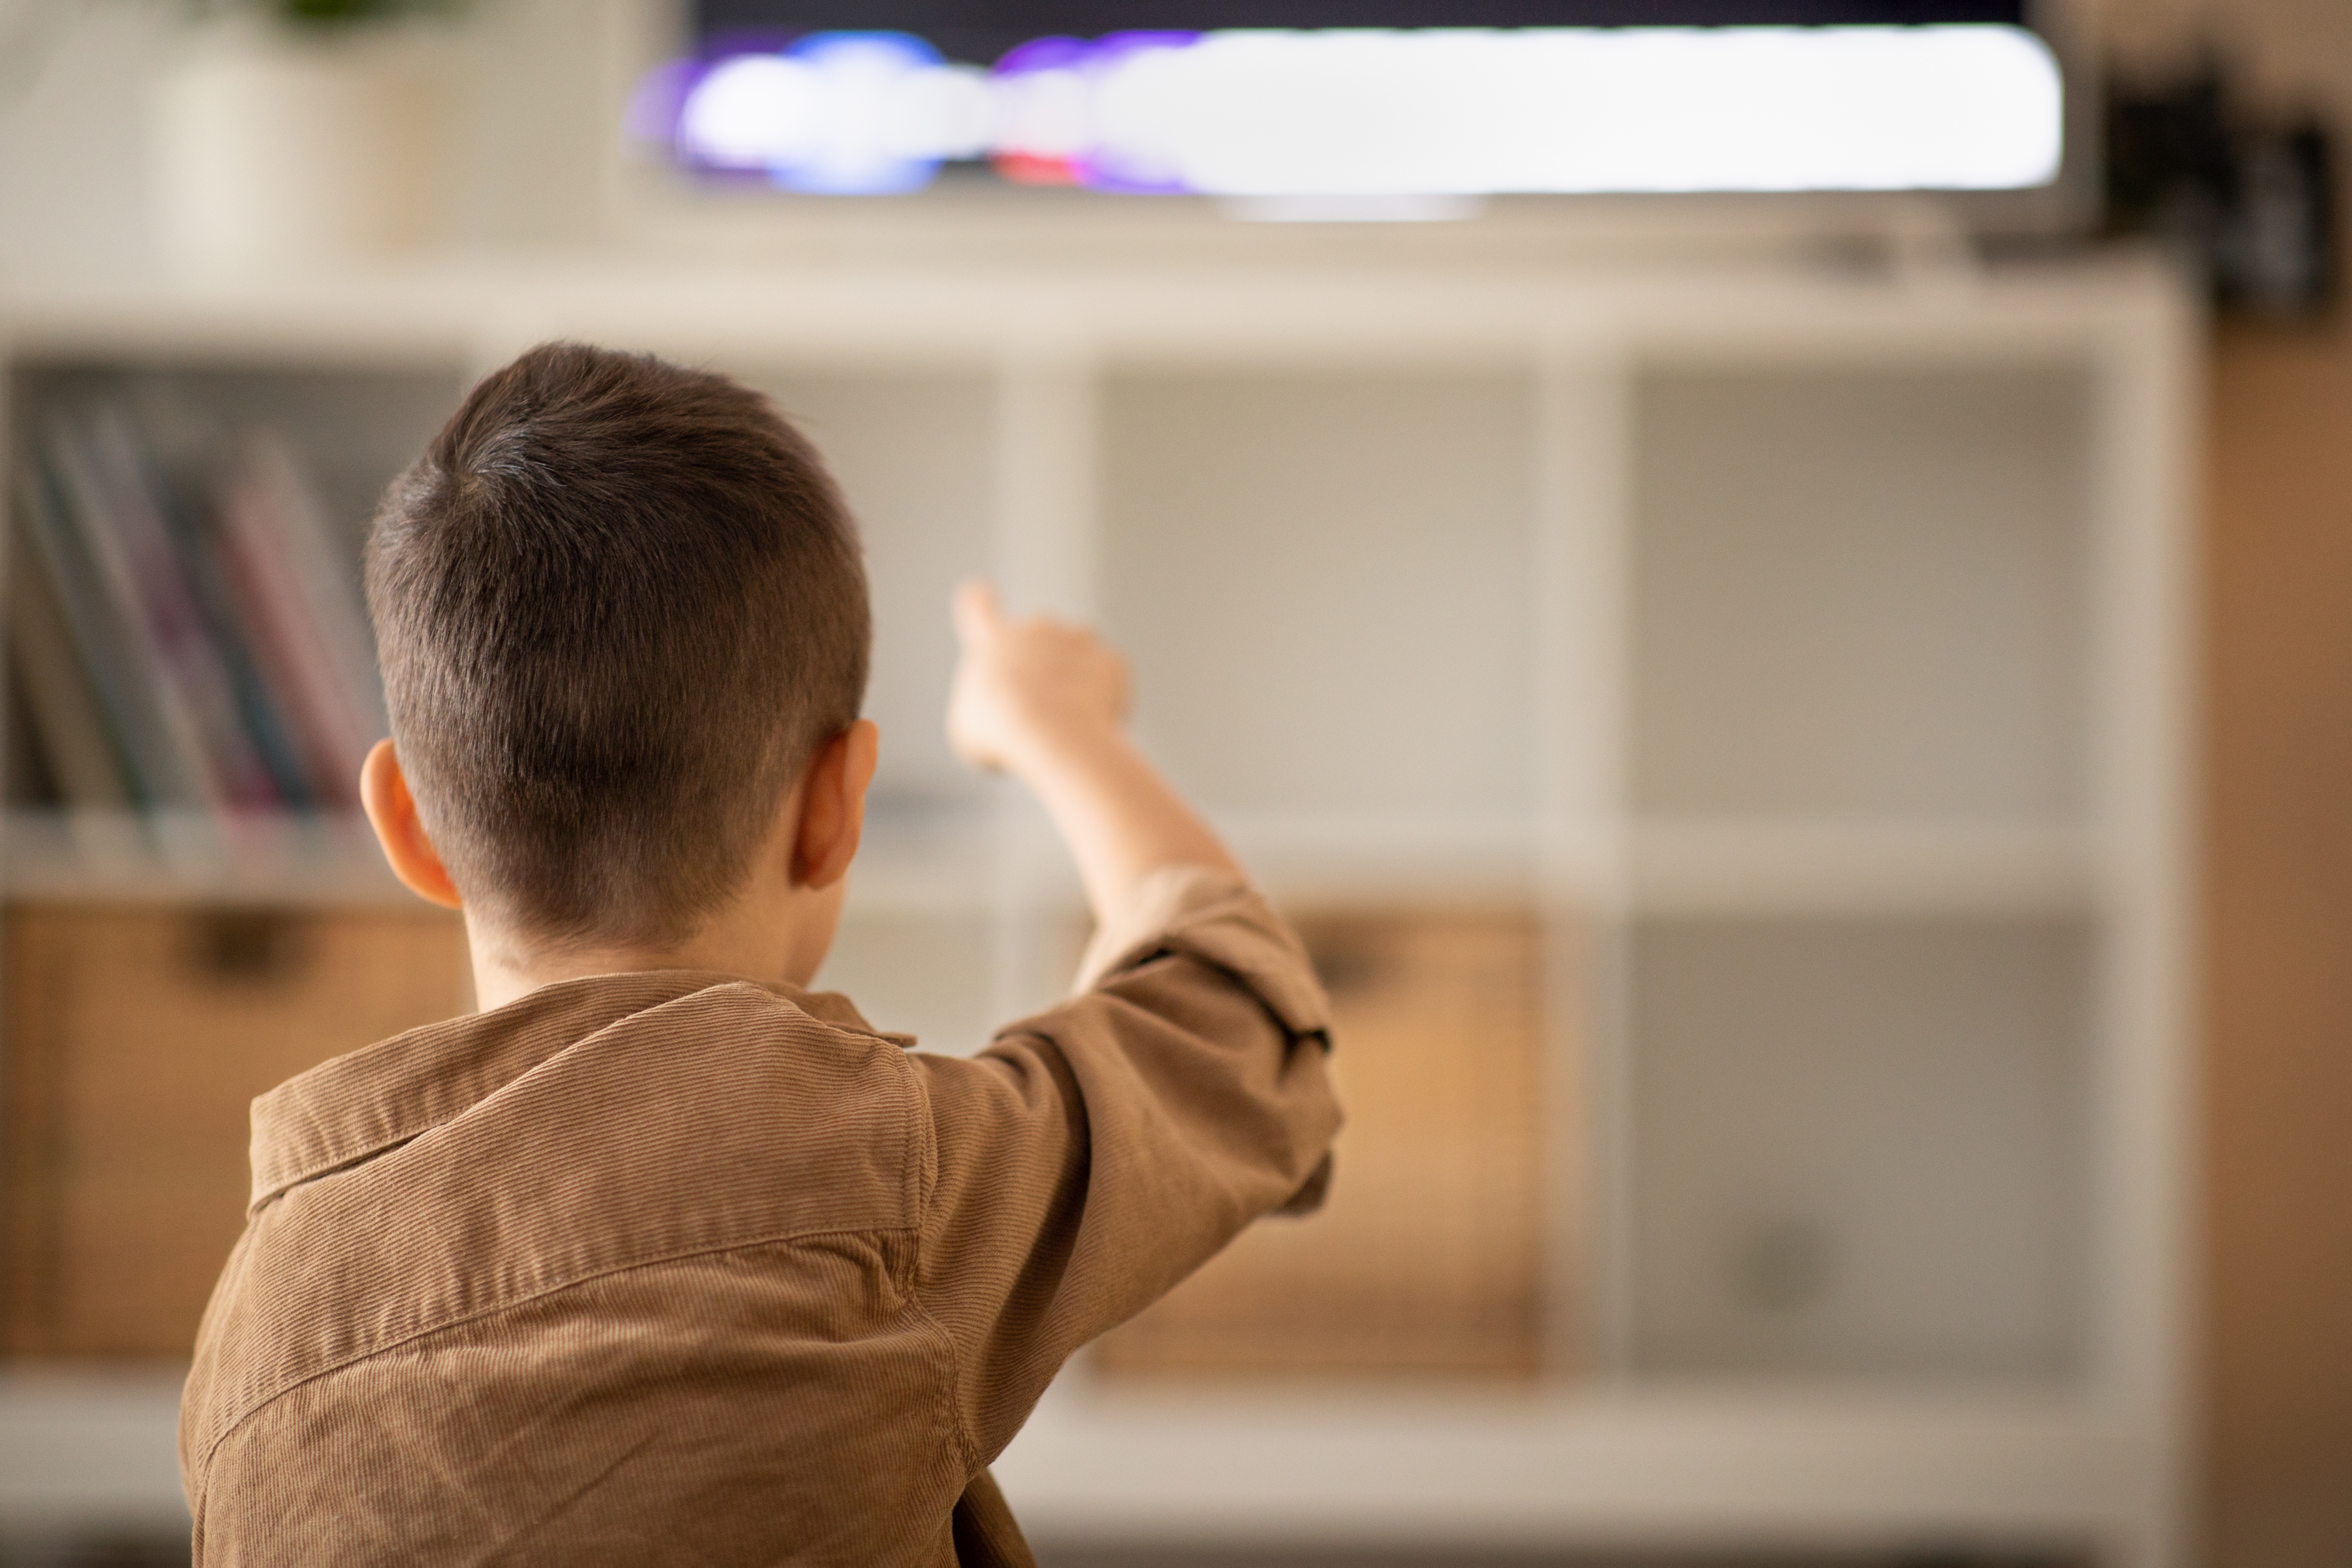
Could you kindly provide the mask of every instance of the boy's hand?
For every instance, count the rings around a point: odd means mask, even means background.
[[[1121,656],[1088,628],[1043,616],[1007,619],[992,585],[968,580],[955,593],[952,611],[962,656],[951,687],[947,717],[948,737],[957,754],[974,766],[1029,776],[1053,754],[1089,745],[1118,731],[1128,711],[1129,675]]]
[[[946,729],[952,747],[968,763],[1013,773],[1036,794],[1067,845],[1098,920],[1111,918],[1138,880],[1161,867],[1182,864],[1240,870],[1216,836],[1128,741],[1121,729],[1128,704],[1128,673],[1122,658],[1091,630],[1044,617],[1008,620],[989,584],[968,581],[956,591],[952,611],[963,654],[950,690]]]

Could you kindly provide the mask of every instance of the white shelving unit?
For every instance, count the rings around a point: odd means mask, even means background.
[[[873,827],[832,980],[940,1049],[977,1047],[992,1021],[1050,994],[1068,950],[1076,887],[1027,806],[953,765],[936,720],[951,658],[941,601],[958,575],[992,570],[1015,604],[1099,616],[1136,659],[1144,737],[1222,820],[1277,896],[1316,904],[1531,904],[1558,930],[1552,1377],[1525,1388],[1302,1385],[1146,1393],[1070,1372],[997,1469],[1040,1542],[2048,1547],[2154,1568],[2185,1553],[2189,533],[2197,324],[2185,295],[2157,269],[2121,263],[1907,280],[1767,268],[1639,278],[1485,268],[1404,272],[456,270],[159,290],[59,288],[0,302],[7,360],[24,375],[91,364],[466,377],[547,336],[576,336],[716,363],[772,390],[832,457],[866,524],[879,631],[872,709],[886,734]],[[341,827],[283,825],[262,854],[125,857],[119,831],[19,816],[0,848],[12,897],[114,889],[184,900],[376,897],[378,874]],[[171,1507],[166,1386],[84,1418],[47,1372],[0,1379],[0,1519],[49,1517],[76,1496]]]

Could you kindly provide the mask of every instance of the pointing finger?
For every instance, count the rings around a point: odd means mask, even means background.
[[[974,647],[993,635],[1003,625],[1003,609],[995,587],[985,579],[973,578],[963,581],[955,588],[951,603],[953,621],[960,642],[967,647]]]

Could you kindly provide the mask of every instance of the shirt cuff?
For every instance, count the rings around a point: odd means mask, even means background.
[[[1303,945],[1289,926],[1244,879],[1228,869],[1190,864],[1160,867],[1138,880],[1120,907],[1102,921],[1081,961],[1076,989],[1088,990],[1159,955],[1175,953],[1189,956],[1234,976],[1249,987],[1292,1037],[1321,1037],[1328,1045],[1328,1003]]]

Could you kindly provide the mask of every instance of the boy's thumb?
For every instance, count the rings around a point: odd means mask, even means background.
[[[959,584],[952,596],[951,606],[954,626],[960,640],[968,647],[975,645],[994,632],[1002,623],[1003,612],[997,592],[992,584],[982,579],[969,579]]]

